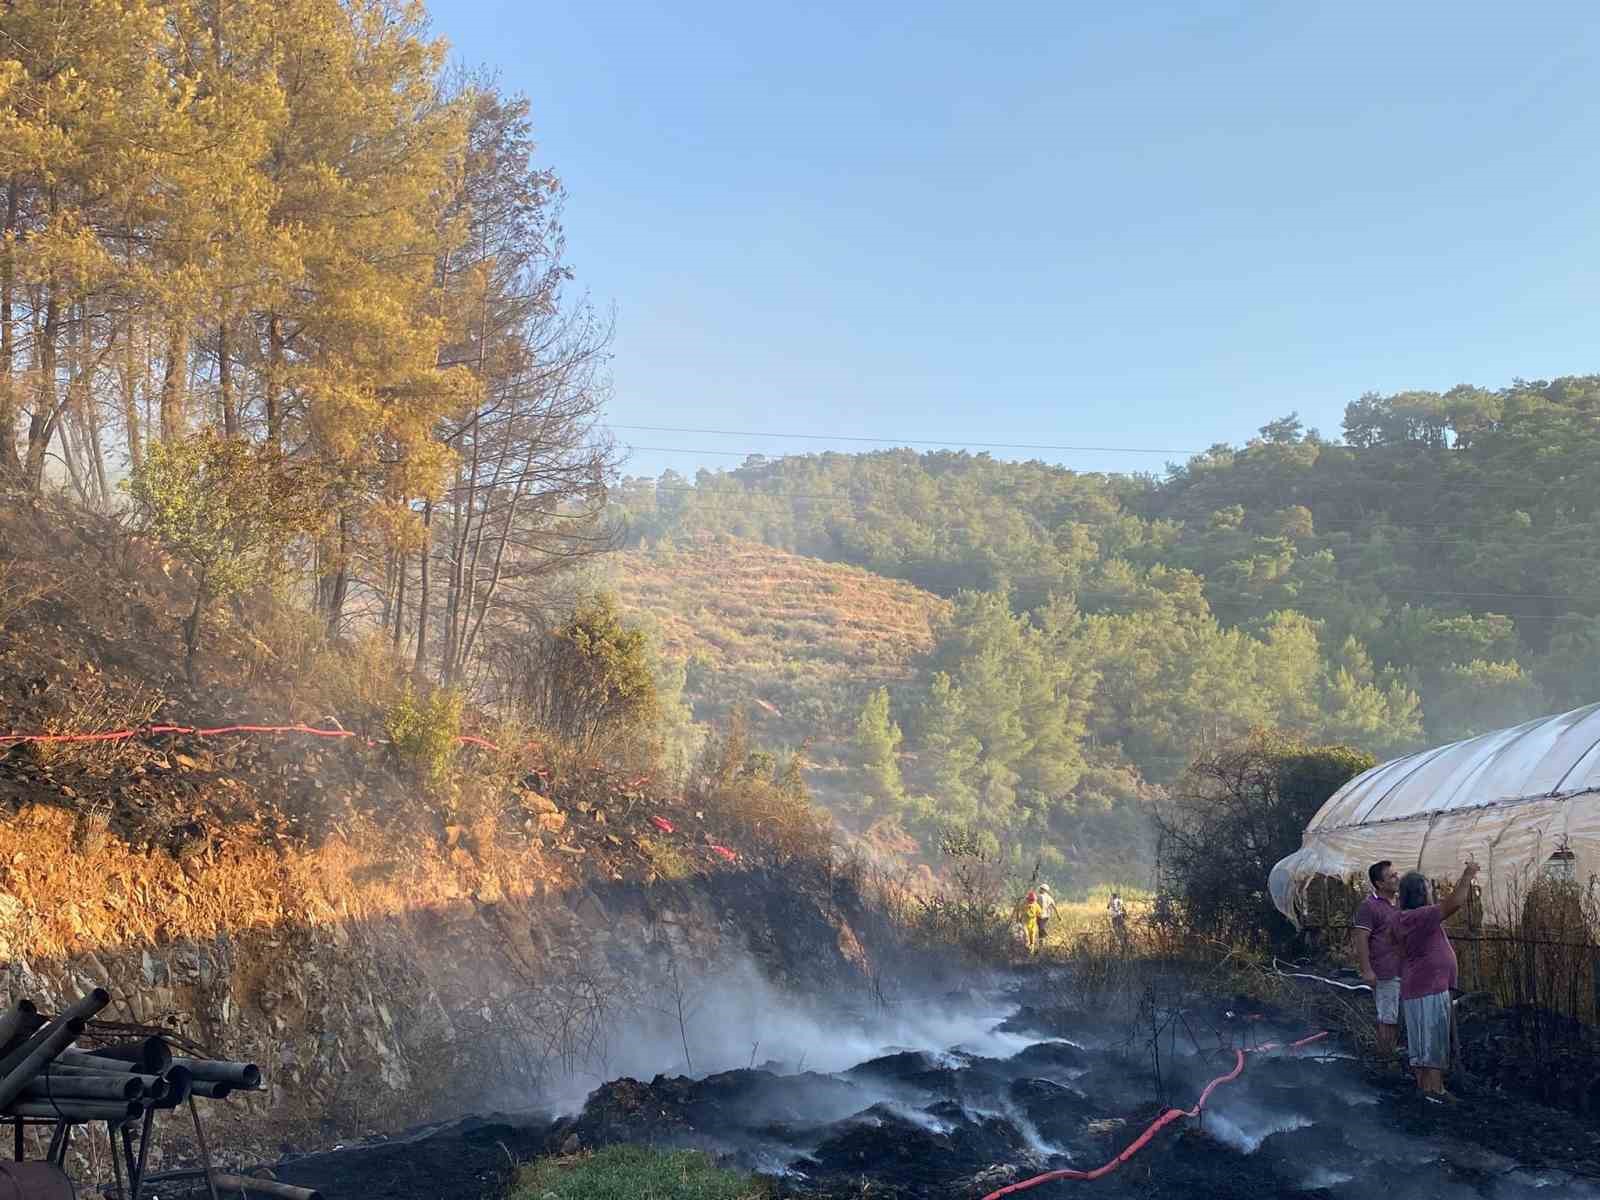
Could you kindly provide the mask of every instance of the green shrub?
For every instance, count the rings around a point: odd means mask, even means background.
[[[408,682],[398,699],[388,712],[385,723],[387,735],[396,753],[424,785],[436,790],[446,784],[457,750],[464,704],[462,693],[448,689],[436,689],[424,695]]]
[[[1375,765],[1371,755],[1343,746],[1313,746],[1279,733],[1260,731],[1196,757],[1157,815],[1164,879],[1192,930],[1231,944],[1259,946],[1288,942],[1294,932],[1273,906],[1264,886],[1275,862],[1299,847],[1305,826],[1325,801],[1350,779]]]
[[[154,442],[146,449],[144,460],[124,484],[140,527],[187,567],[193,580],[193,604],[184,624],[185,666],[193,683],[204,615],[213,602],[240,595],[270,575],[277,556],[291,539],[313,529],[323,520],[316,477],[287,460],[277,449],[203,431],[186,438]]]
[[[743,1200],[764,1200],[771,1195],[769,1187],[756,1177],[717,1167],[710,1157],[697,1151],[666,1151],[626,1145],[608,1147],[590,1155],[540,1160],[522,1169],[512,1200]]]

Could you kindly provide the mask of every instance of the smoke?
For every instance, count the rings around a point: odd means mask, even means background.
[[[575,1111],[597,1084],[620,1076],[648,1080],[659,1074],[701,1077],[742,1068],[764,1068],[786,1074],[834,1074],[895,1051],[926,1054],[930,1066],[959,1067],[964,1056],[1009,1057],[1042,1040],[997,1029],[1010,1010],[996,989],[884,1006],[860,997],[854,1006],[840,998],[809,1000],[783,994],[768,981],[752,958],[741,957],[708,974],[690,975],[679,969],[641,983],[613,1012],[604,1033],[570,1071],[548,1077],[539,1099],[562,1113]]]
[[[1233,1044],[1282,1043],[1304,1031],[1266,1028],[1266,1022],[1212,1024],[1197,1009],[1182,1038],[1162,1038],[1155,1062],[1148,1035],[1118,1036],[1102,1013],[1086,1013],[1028,1035],[1013,1031],[1018,1005],[1003,978],[985,978],[961,993],[927,994],[888,1005],[868,994],[807,998],[784,994],[747,955],[696,973],[676,964],[634,976],[606,1011],[601,1035],[544,1077],[538,1100],[605,1136],[650,1141],[658,1136],[732,1154],[756,1171],[818,1179],[835,1170],[871,1177],[918,1197],[951,1194],[950,1186],[999,1165],[1019,1170],[1096,1165],[1138,1135],[1155,1098],[1183,1106],[1234,1063]],[[1270,1193],[1303,1190],[1369,1195],[1401,1176],[1425,1180],[1427,1194],[1497,1200],[1600,1199],[1600,1191],[1559,1171],[1534,1169],[1470,1143],[1405,1133],[1393,1120],[1397,1091],[1371,1087],[1352,1063],[1319,1047],[1252,1053],[1241,1077],[1215,1093],[1199,1125],[1207,1137],[1182,1140],[1178,1153],[1201,1156],[1200,1170],[1222,1179],[1253,1179]],[[649,1085],[649,1104],[638,1105],[635,1085],[594,1092],[602,1083],[626,1077]],[[628,1126],[636,1111],[659,1125]]]
[[[1255,1152],[1267,1138],[1273,1135],[1311,1127],[1313,1123],[1309,1118],[1299,1113],[1268,1113],[1256,1111],[1249,1114],[1213,1112],[1204,1117],[1204,1128],[1220,1141],[1246,1154]]]

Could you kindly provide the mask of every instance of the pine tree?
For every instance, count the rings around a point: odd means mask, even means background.
[[[855,732],[855,746],[868,780],[868,808],[873,810],[894,809],[904,802],[905,793],[897,758],[902,739],[902,731],[890,716],[890,699],[887,688],[881,687],[869,696],[856,723]]]

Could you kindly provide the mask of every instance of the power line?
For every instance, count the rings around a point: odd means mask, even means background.
[[[1419,488],[1459,491],[1483,491],[1524,489],[1526,485],[1514,482],[1463,481],[1444,479],[1411,480],[1367,478],[1357,481],[1373,489],[1396,488]],[[771,454],[763,450],[742,450],[644,445],[625,443],[629,450],[662,453],[741,458],[759,458],[780,462],[792,457],[809,457],[826,451],[809,451],[804,454]],[[1117,472],[1089,471],[1063,467],[1077,475],[1120,474]],[[1176,452],[1123,448],[1125,453],[1172,453]],[[1562,485],[1562,480],[1540,485],[1540,491],[1548,491]],[[1327,484],[1346,484],[1351,481],[1331,479],[1309,481]],[[1062,448],[1086,452],[1095,449],[1091,447]],[[918,443],[898,442],[893,444],[910,446]],[[948,444],[954,449],[966,448]]]
[[[611,424],[611,428],[621,430],[782,439],[787,440],[829,441],[898,446],[926,446],[959,449],[996,449],[1065,452],[1125,453],[1194,456],[1205,452],[1197,450],[1164,449],[1145,447],[972,442],[959,439],[936,440],[887,438],[833,434],[816,434],[624,424]],[[639,449],[665,450],[658,447],[635,447]]]
[[[1566,595],[1502,592],[1457,591],[1398,586],[1388,587],[1377,587],[1378,591],[1466,598],[1564,601],[1571,603],[1594,603],[1592,599]],[[1085,589],[1077,591],[1077,595],[1121,595],[1123,590],[1093,590]]]

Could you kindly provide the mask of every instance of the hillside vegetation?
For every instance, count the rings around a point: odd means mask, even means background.
[[[696,721],[715,727],[735,717],[748,721],[764,743],[806,747],[812,782],[837,802],[847,799],[849,784],[836,770],[866,696],[879,686],[907,684],[935,643],[936,630],[951,610],[948,602],[911,585],[856,568],[780,551],[746,539],[708,536],[629,550],[612,557],[609,577],[628,616],[648,630],[657,654],[671,665],[669,687],[680,687]]]
[[[1047,861],[1093,860],[1141,823],[1151,784],[1171,784],[1196,752],[1260,727],[1387,756],[1595,699],[1600,667],[1600,377],[1505,387],[1364,397],[1349,406],[1339,443],[1285,417],[1242,447],[1218,446],[1155,477],[1097,475],[964,453],[892,451],[754,460],[733,471],[627,481],[618,500],[633,542],[643,548],[703,535],[732,535],[913,583],[951,601],[934,646],[910,679],[887,681],[887,696],[863,702],[856,731],[856,817],[907,824],[927,844],[962,829],[1025,863],[1040,846]],[[700,585],[692,573],[677,582],[692,595]],[[1103,850],[1075,856],[1087,839]]]

